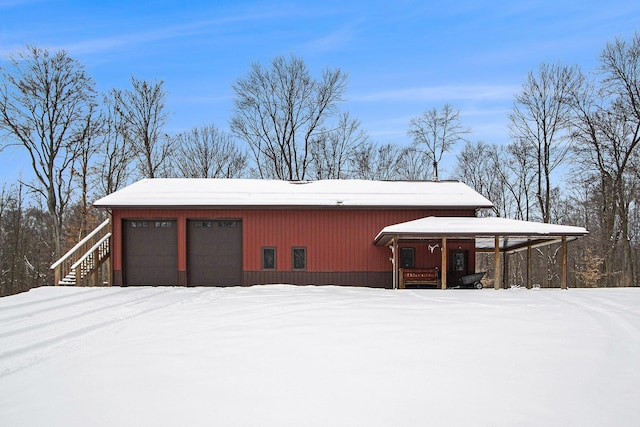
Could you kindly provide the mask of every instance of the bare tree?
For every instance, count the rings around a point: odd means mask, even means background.
[[[52,248],[51,244],[50,218],[46,210],[34,200],[34,206],[26,206],[24,194],[27,187],[19,182],[13,185],[3,187],[0,196],[0,296],[9,295],[25,291],[33,287],[50,284],[53,279],[49,267],[51,260]]]
[[[557,65],[541,64],[537,74],[529,73],[520,93],[516,97],[513,110],[510,116],[512,136],[516,139],[524,140],[534,148],[536,155],[537,200],[543,222],[549,222],[552,185],[551,180],[551,173],[564,161],[568,148],[567,142],[568,136],[568,128],[570,124],[570,110],[568,98],[578,83],[579,72],[577,68]]]
[[[22,249],[23,233],[23,192],[22,183],[15,186],[9,186],[3,185],[0,197],[0,296],[10,295],[20,291],[20,281],[24,279],[19,268],[21,258],[23,253]]]
[[[238,79],[233,86],[236,96],[234,103],[234,115],[231,121],[231,130],[238,137],[248,143],[252,153],[261,178],[275,178],[293,180],[302,180],[306,178],[312,158],[311,153],[312,141],[319,137],[323,125],[337,110],[337,104],[341,101],[346,88],[346,75],[339,70],[325,70],[319,80],[312,78],[306,64],[301,58],[291,55],[288,59],[283,56],[275,57],[269,69],[255,63],[246,77]]]
[[[508,157],[503,161],[504,167],[497,170],[501,171],[507,169],[510,173],[510,179],[503,175],[504,182],[513,198],[515,211],[513,218],[528,221],[531,219],[532,187],[535,177],[535,162],[532,153],[531,146],[521,139],[517,139],[507,146]]]
[[[7,236],[8,222],[8,213],[10,208],[11,196],[5,184],[3,184],[0,193],[0,296],[4,296],[9,294],[9,287],[8,278],[11,271],[8,264],[7,260],[10,250]]]
[[[53,230],[54,252],[56,256],[62,254],[63,217],[71,196],[72,184],[72,174],[81,137],[95,97],[93,80],[85,74],[84,66],[68,56],[65,51],[50,52],[36,47],[29,47],[11,60],[12,69],[2,74],[2,84],[0,88],[0,127],[16,145],[24,147],[30,156],[32,168],[37,182],[29,186],[45,199]]]
[[[132,154],[133,149],[125,131],[125,125],[117,108],[114,90],[103,97],[103,109],[101,123],[102,127],[99,134],[99,147],[98,158],[94,165],[96,169],[96,185],[100,196],[113,193],[128,183],[134,158]]]
[[[177,149],[180,154],[176,162],[177,171],[181,176],[191,178],[237,178],[242,176],[247,168],[247,155],[239,149],[231,136],[213,125],[195,128],[175,136]]]
[[[432,161],[433,167],[433,178],[435,182],[439,179],[438,166],[445,152],[449,151],[458,142],[464,139],[464,135],[469,133],[469,129],[462,126],[459,111],[455,111],[450,104],[445,104],[439,112],[436,108],[431,110],[427,110],[417,117],[411,119],[408,133],[413,139],[415,146],[424,150],[426,156]]]
[[[348,174],[350,164],[354,151],[358,149],[368,141],[368,135],[360,127],[360,122],[356,119],[352,119],[348,113],[342,113],[335,128],[331,129],[322,129],[315,138],[311,140],[311,163],[310,174],[313,179],[338,179],[345,178]]]
[[[165,110],[165,102],[167,94],[163,87],[164,81],[151,82],[131,77],[132,89],[120,90],[113,90],[112,95],[116,103],[116,109],[119,114],[126,143],[132,146],[138,158],[138,169],[142,177],[152,178],[166,175],[167,162],[172,152],[172,140],[161,132],[169,114]]]
[[[635,271],[631,243],[630,226],[631,216],[640,184],[639,177],[634,173],[638,160],[638,145],[640,141],[640,36],[636,34],[631,43],[620,40],[606,46],[601,55],[601,71],[604,77],[600,91],[584,77],[581,81],[581,86],[573,92],[572,101],[574,116],[574,131],[572,135],[576,145],[576,160],[587,166],[586,171],[598,171],[593,188],[598,194],[598,199],[593,201],[602,207],[598,211],[598,223],[604,238],[604,267],[608,282],[627,286],[635,283]],[[614,280],[617,268],[622,274]]]
[[[524,146],[517,141],[505,147],[479,141],[477,142],[467,142],[457,156],[456,178],[466,183],[489,199],[494,203],[493,212],[500,217],[529,220],[529,201],[533,176],[532,172],[531,158],[528,151],[528,146]]]
[[[630,43],[622,39],[617,39],[612,43],[607,44],[600,56],[601,67],[600,71],[604,74],[603,85],[603,92],[605,96],[616,96],[616,101],[629,117],[640,124],[640,33],[635,33]]]
[[[402,149],[399,154],[396,169],[397,179],[410,180],[410,181],[425,180],[429,178],[429,174],[431,170],[429,166],[429,159],[425,155],[424,151],[414,146],[410,146]]]
[[[493,213],[500,217],[508,217],[511,203],[507,186],[508,176],[504,166],[506,162],[503,155],[499,154],[498,147],[493,144],[488,144],[482,141],[466,142],[464,148],[457,154],[456,178],[470,186],[493,202]]]
[[[86,116],[84,126],[79,129],[78,141],[80,141],[76,157],[76,163],[73,169],[73,176],[76,180],[80,191],[79,210],[79,215],[77,223],[72,225],[69,230],[75,241],[82,239],[93,226],[97,225],[96,221],[91,219],[91,212],[92,208],[89,200],[90,192],[90,183],[92,179],[93,168],[92,167],[93,158],[97,154],[99,147],[96,141],[100,132],[100,119],[95,112],[96,106],[92,104]]]
[[[474,141],[476,142],[467,141],[462,149],[457,155],[456,178],[465,183],[486,197],[490,197],[492,182],[495,176],[492,172],[493,165],[491,153],[496,148],[482,141]]]
[[[397,146],[393,144],[385,144],[381,145],[371,142],[367,142],[353,152],[353,156],[351,162],[352,168],[350,174],[351,178],[359,179],[378,180],[389,180],[398,179],[398,166],[402,150]]]

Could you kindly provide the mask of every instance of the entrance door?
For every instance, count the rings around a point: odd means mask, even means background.
[[[449,251],[449,255],[450,263],[448,274],[448,286],[456,286],[459,284],[458,282],[461,277],[467,275],[468,267],[468,250],[454,249]]]
[[[124,220],[123,224],[124,238],[124,283],[128,286],[144,286],[148,285],[157,286],[177,286],[178,282],[177,261],[177,229],[175,220]]]
[[[188,227],[187,259],[188,267],[188,281],[190,286],[230,286],[242,284],[242,222],[238,220],[188,220]]]

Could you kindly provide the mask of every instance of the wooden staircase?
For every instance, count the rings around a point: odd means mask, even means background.
[[[100,282],[100,267],[110,258],[110,242],[111,240],[110,221],[108,218],[49,268],[55,270],[55,285],[76,286],[97,286],[105,284],[104,281]],[[107,279],[106,284],[110,284],[110,280]]]

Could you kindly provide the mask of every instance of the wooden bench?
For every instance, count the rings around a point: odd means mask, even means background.
[[[424,285],[433,286],[440,289],[440,279],[439,270],[435,268],[429,269],[404,269],[400,268],[399,273],[400,278],[399,285],[399,289],[405,289],[407,285],[412,286],[417,286]]]

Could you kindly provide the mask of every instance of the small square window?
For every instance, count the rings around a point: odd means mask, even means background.
[[[276,270],[276,247],[262,247],[262,269],[267,270]]]
[[[220,228],[237,228],[239,222],[234,220],[219,220],[215,222],[217,222],[217,226]]]
[[[302,270],[306,269],[306,247],[293,247],[292,250],[292,266],[294,270]]]
[[[199,220],[192,222],[194,228],[212,228],[213,221],[207,220]]]

